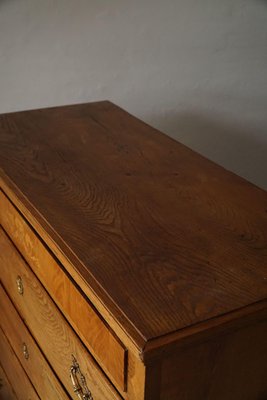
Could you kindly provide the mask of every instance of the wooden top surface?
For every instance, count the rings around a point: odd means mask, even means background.
[[[72,253],[80,274],[104,303],[108,301],[109,310],[113,314],[113,305],[120,313],[120,323],[127,321],[133,332],[144,339],[149,340],[242,308],[267,298],[267,193],[215,164],[163,134],[150,127],[109,102],[99,102],[87,104],[5,114],[0,116],[0,164],[3,180],[11,182],[36,212],[40,224],[51,228],[50,235],[55,243]]]

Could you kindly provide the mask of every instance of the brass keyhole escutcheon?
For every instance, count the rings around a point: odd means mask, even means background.
[[[23,354],[25,359],[28,360],[29,358],[29,354],[27,346],[24,342],[22,345]]]
[[[16,282],[17,284],[17,288],[20,295],[23,295],[24,290],[23,283],[21,276],[17,276]]]

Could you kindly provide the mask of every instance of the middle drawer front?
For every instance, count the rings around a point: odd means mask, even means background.
[[[66,400],[70,399],[58,381],[49,365],[43,356],[40,350],[31,336],[2,286],[0,284],[0,301],[1,317],[0,324],[8,339],[12,348],[25,371],[30,378],[35,389],[41,399]],[[23,392],[23,388],[21,388],[21,392]]]
[[[53,302],[31,270],[21,257],[5,233],[1,229],[0,234],[0,265],[2,282],[9,295],[16,306],[26,324],[38,343],[52,367],[73,400],[77,400],[77,396],[74,392],[75,380],[81,381],[80,377],[80,373],[73,357],[76,359],[81,371],[85,378],[87,387],[92,394],[94,400],[117,400],[122,399],[98,367],[86,349]],[[72,379],[70,379],[70,369],[72,372]]]

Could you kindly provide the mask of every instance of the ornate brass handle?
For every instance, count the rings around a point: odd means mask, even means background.
[[[74,391],[77,395],[80,400],[93,400],[92,394],[91,393],[87,386],[85,377],[84,376],[81,372],[79,365],[77,362],[76,358],[72,355],[72,364],[70,368],[70,376]],[[80,382],[78,376],[78,374],[80,377]]]

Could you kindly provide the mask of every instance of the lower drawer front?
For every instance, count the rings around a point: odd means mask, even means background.
[[[36,277],[22,258],[4,232],[0,231],[0,265],[3,285],[35,339],[41,348],[52,367],[73,400],[77,399],[77,390],[74,394],[75,387],[84,386],[82,391],[86,392],[86,386],[91,393],[94,400],[103,400],[122,399],[98,367],[95,362],[56,306]],[[82,385],[81,373],[85,376],[86,385]]]
[[[0,331],[0,352],[1,356],[0,358],[2,367],[6,375],[6,376],[14,391],[18,400],[40,400],[26,374],[18,360],[1,328]]]
[[[68,400],[69,397],[58,381],[49,365],[31,336],[4,290],[0,284],[0,299],[1,319],[1,326],[7,336],[12,347],[15,352],[17,357],[27,374],[31,379],[31,381],[41,399]]]
[[[0,399],[9,400],[17,400],[17,398],[13,389],[3,369],[0,364]]]

